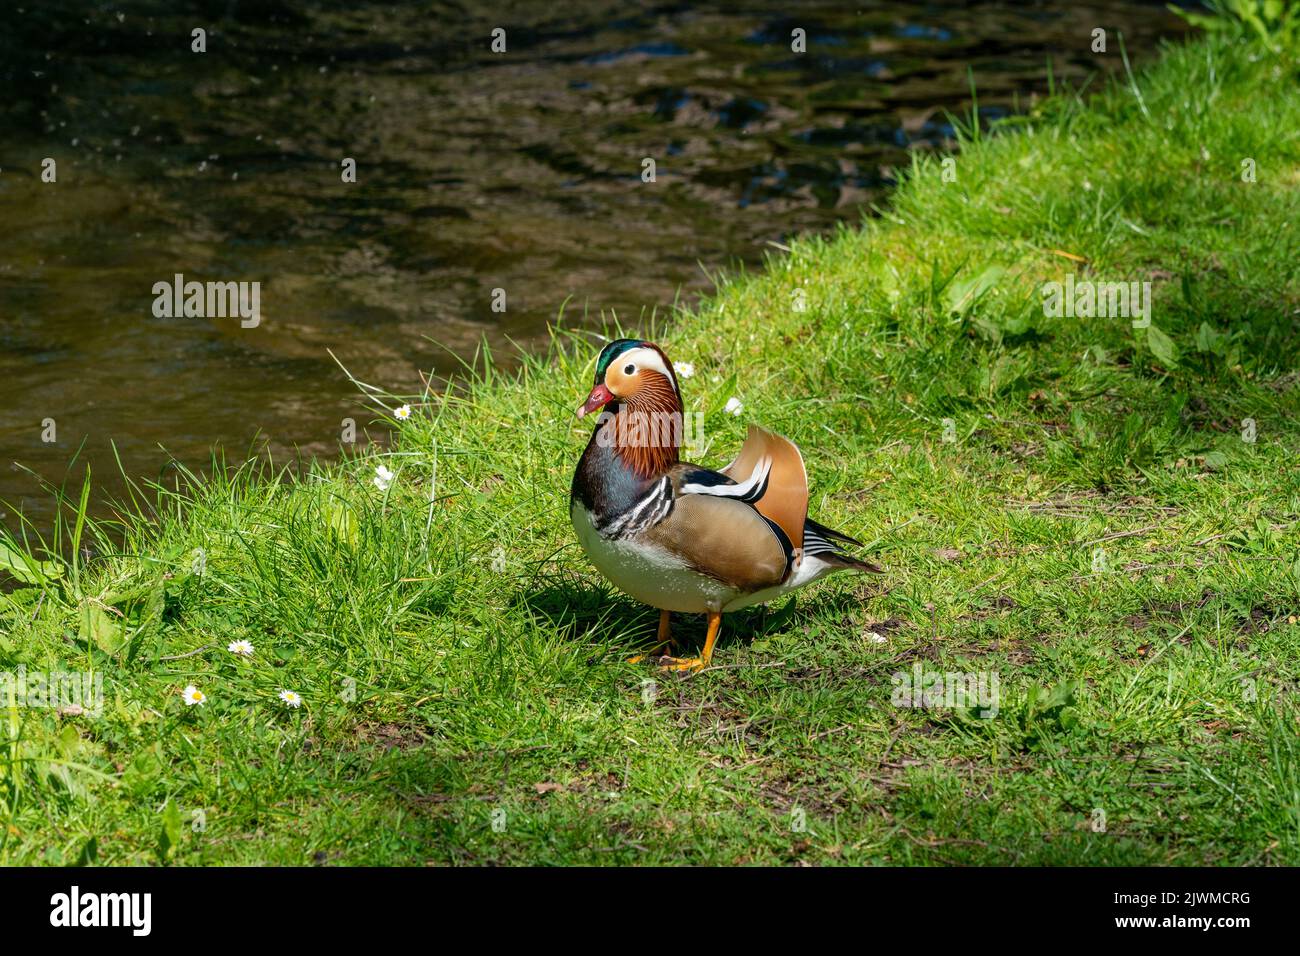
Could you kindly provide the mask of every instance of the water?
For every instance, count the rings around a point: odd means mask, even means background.
[[[276,458],[337,453],[343,417],[370,421],[331,353],[360,379],[408,394],[420,389],[420,371],[444,377],[486,340],[498,355],[536,344],[563,307],[569,323],[595,327],[612,316],[634,326],[711,288],[707,273],[757,263],[773,241],[857,219],[882,197],[911,150],[943,146],[952,133],[944,112],[969,109],[969,67],[985,119],[1003,115],[1047,88],[1049,74],[1076,85],[1098,70],[1121,70],[1117,29],[1137,63],[1183,27],[1160,3],[1002,3],[742,4],[510,3],[508,14],[448,3],[167,2],[11,2],[0,39],[0,73],[10,94],[0,106],[0,473],[0,497],[42,519],[50,507],[31,471],[58,483],[79,446],[108,493],[115,492],[113,444],[130,474],[156,478],[171,456],[196,464],[217,444],[238,455],[264,445]],[[262,320],[255,329],[228,318],[156,318],[152,286],[178,273],[193,281],[260,281]],[[1091,53],[1091,30],[1108,28],[1108,54]],[[505,27],[507,54],[490,52],[490,32]],[[792,28],[807,30],[807,53],[790,51]],[[40,182],[42,158],[57,161],[57,183]],[[340,161],[356,159],[357,183],[342,183]],[[190,51],[195,26],[206,28],[207,53]],[[644,158],[656,160],[657,182],[642,182]],[[504,289],[506,312],[493,311],[494,289]]]

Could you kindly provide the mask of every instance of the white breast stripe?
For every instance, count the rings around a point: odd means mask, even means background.
[[[667,517],[672,512],[673,500],[671,480],[666,476],[651,488],[649,492],[629,510],[599,529],[601,535],[607,538],[618,538],[637,534],[652,526]]]

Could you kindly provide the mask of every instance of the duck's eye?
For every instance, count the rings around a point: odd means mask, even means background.
[[[634,374],[636,370],[636,366],[633,364],[628,364],[623,371],[625,375],[630,375]]]

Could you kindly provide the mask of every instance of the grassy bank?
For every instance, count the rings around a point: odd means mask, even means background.
[[[291,484],[251,466],[165,490],[145,488],[118,528],[79,522],[75,493],[47,546],[78,557],[64,566],[32,538],[0,554],[22,585],[0,600],[0,670],[96,670],[106,683],[99,718],[20,706],[0,711],[0,856],[5,862],[198,863],[1300,863],[1299,625],[1300,377],[1293,371],[1300,334],[1300,112],[1296,59],[1245,43],[1211,39],[1174,50],[1129,88],[1053,98],[1014,122],[1021,129],[965,143],[949,183],[938,160],[920,160],[884,215],[834,238],[798,241],[760,276],[725,281],[712,301],[657,336],[672,357],[697,368],[685,385],[688,410],[705,412],[711,466],[728,461],[752,419],[792,437],[805,451],[817,517],[868,542],[884,577],[834,579],[778,606],[727,617],[714,668],[683,679],[624,661],[653,634],[655,615],[608,589],[575,546],[567,516],[568,482],[590,426],[571,417],[591,381],[591,340],[566,334],[507,379],[488,371],[449,394],[420,397],[391,452],[352,457]],[[1152,283],[1152,331],[1120,318],[1045,318],[1039,288],[1070,273],[1081,280]],[[998,675],[998,716],[893,706],[891,674],[923,670]],[[677,636],[697,643],[703,622],[680,616]],[[187,684],[207,694],[202,706],[181,700]],[[380,463],[395,474],[385,490],[373,481]],[[226,650],[237,639],[252,642],[251,658]],[[297,710],[278,699],[283,688],[303,695]],[[1253,159],[1258,181],[1242,182],[1244,158]]]

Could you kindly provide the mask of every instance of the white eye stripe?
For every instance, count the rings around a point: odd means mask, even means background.
[[[639,368],[647,368],[659,372],[669,379],[675,390],[680,394],[677,381],[658,352],[652,349],[644,348],[631,348],[619,357],[619,368],[626,368],[628,364],[633,364]]]

